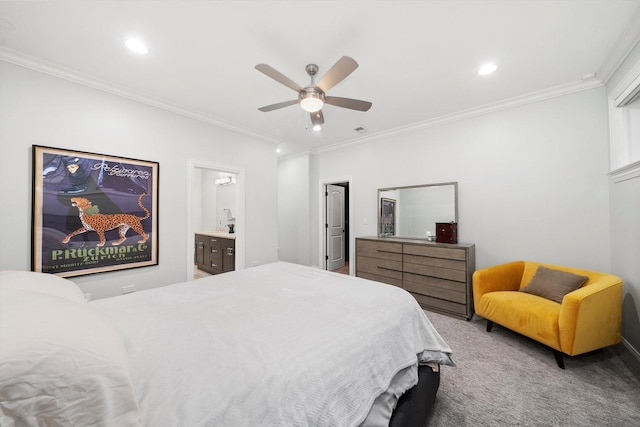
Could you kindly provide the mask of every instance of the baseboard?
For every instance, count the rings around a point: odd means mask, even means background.
[[[623,337],[622,338],[622,343],[624,346],[635,359],[637,367],[640,372],[640,352]]]
[[[636,349],[623,337],[622,338],[622,342],[623,344],[630,352],[636,359],[640,364],[640,352]]]

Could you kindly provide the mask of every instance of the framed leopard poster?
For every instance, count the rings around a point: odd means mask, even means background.
[[[155,265],[158,265],[158,201],[159,163],[100,154],[33,145],[32,259],[32,270],[66,277]]]

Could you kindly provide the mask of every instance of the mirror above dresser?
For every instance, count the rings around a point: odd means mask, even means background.
[[[378,189],[378,237],[394,237],[427,239],[428,236],[436,236],[436,223],[458,223],[457,182],[442,183],[397,187],[382,188]]]

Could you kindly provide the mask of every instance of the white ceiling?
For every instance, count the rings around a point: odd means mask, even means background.
[[[562,92],[600,85],[609,78],[620,58],[639,40],[640,0],[349,1],[226,1],[0,1],[0,59],[39,69],[253,135],[279,144],[282,156],[307,151],[420,125],[457,114],[516,100],[541,91]],[[320,66],[320,77],[344,54],[357,60],[359,68],[327,94],[371,101],[374,107],[364,113],[331,106],[323,108],[326,122],[321,133],[306,129],[307,117],[297,105],[263,114],[257,107],[297,98],[296,93],[254,69],[255,64],[267,63],[304,87],[309,81],[304,68],[310,62]],[[123,43],[128,36],[139,36],[147,42],[150,52],[142,57],[127,50]],[[500,68],[490,76],[480,77],[475,71],[486,61],[494,61]],[[597,73],[595,79],[582,80],[588,73]]]

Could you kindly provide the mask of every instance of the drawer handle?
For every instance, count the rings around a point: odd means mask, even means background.
[[[233,248],[227,248],[227,255],[229,256],[233,256],[234,254]]]
[[[217,268],[219,266],[217,265],[213,263],[212,262],[211,267]]]
[[[211,251],[212,253],[216,253],[219,251],[216,249],[212,249]]]
[[[389,271],[400,272],[400,270],[393,269],[385,267],[379,266],[377,266],[378,269],[385,270]]]

